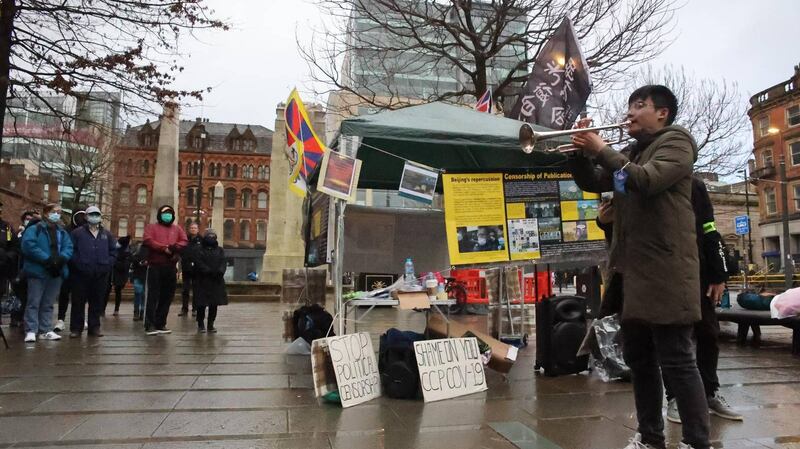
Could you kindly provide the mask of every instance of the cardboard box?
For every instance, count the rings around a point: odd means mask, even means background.
[[[488,366],[496,371],[506,374],[510,371],[517,357],[517,348],[506,344],[476,329],[472,326],[468,326],[451,320],[449,324],[449,335],[447,335],[447,323],[442,317],[437,314],[431,314],[428,324],[427,332],[433,337],[444,338],[459,338],[468,332],[472,332],[477,337],[482,340],[490,346],[492,351],[491,358]]]
[[[391,296],[399,301],[399,307],[401,310],[422,309],[431,309],[430,300],[425,291],[417,292],[400,292],[396,290],[392,292]]]

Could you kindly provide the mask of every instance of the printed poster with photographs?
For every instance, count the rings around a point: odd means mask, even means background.
[[[580,190],[567,170],[544,168],[540,170],[516,171],[485,174],[443,174],[443,187],[445,194],[445,214],[450,260],[453,265],[511,261],[534,260],[544,262],[556,262],[604,258],[606,248],[604,233],[596,224],[600,199],[600,195]]]
[[[399,188],[399,195],[414,200],[430,205],[432,204],[438,179],[438,171],[432,168],[406,161],[405,164]]]

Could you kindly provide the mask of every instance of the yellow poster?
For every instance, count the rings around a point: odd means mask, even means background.
[[[600,197],[598,193],[585,192],[579,188],[564,167],[508,171],[501,173],[461,174],[443,174],[443,185],[445,204],[445,217],[450,261],[452,265],[479,264],[497,262],[530,260],[545,262],[564,262],[585,259],[597,259],[605,255],[606,245],[603,232],[596,224]]]
[[[445,212],[448,246],[451,264],[455,265],[488,263],[508,260],[508,252],[505,243],[507,239],[505,225],[506,220],[503,181],[503,173],[483,173],[479,174],[443,174],[443,188],[445,203]]]

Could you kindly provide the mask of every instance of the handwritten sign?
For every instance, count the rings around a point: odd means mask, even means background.
[[[358,333],[334,337],[330,337],[326,339],[332,362],[343,408],[345,408],[365,402],[381,396],[380,379],[377,362],[370,337],[368,333]]]
[[[487,389],[484,367],[481,361],[480,354],[476,338],[460,338],[419,341],[414,343],[415,354],[420,375],[421,386],[425,402],[431,402],[476,393]]]

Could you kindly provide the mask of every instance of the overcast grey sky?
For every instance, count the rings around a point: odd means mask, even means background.
[[[321,21],[320,15],[310,0],[206,0],[219,17],[228,19],[233,26],[233,31],[201,35],[201,42],[185,42],[180,50],[189,56],[185,63],[186,70],[178,77],[179,85],[187,87],[213,86],[213,93],[207,94],[203,104],[183,109],[183,118],[193,118],[202,115],[214,121],[260,124],[273,130],[276,104],[286,99],[293,86],[308,94],[308,68],[296,50],[295,30],[305,39],[302,29]],[[794,65],[800,63],[800,49],[796,36],[800,21],[800,0],[685,0],[685,5],[678,11],[674,44],[653,63],[657,66],[669,64],[682,65],[690,72],[702,77],[721,78],[737,82],[742,93],[748,96],[787,79],[792,74]]]

